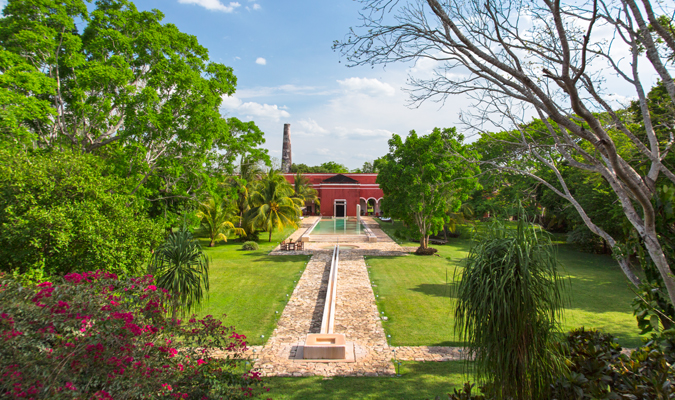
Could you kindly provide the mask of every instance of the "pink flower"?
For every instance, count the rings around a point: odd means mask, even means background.
[[[39,284],[38,283],[37,287],[51,287],[52,285],[52,283],[50,282],[43,282]]]
[[[149,291],[147,290],[156,291],[157,289],[158,288],[154,285],[150,285],[143,291]]]
[[[168,391],[172,391],[172,387],[168,384],[166,383],[161,385],[162,387],[163,388]]]
[[[64,280],[65,280],[68,282],[74,283],[78,283],[84,279],[84,278],[81,274],[77,273],[71,273],[64,276]]]
[[[207,362],[202,359],[199,359],[197,362],[198,365],[206,364]]]

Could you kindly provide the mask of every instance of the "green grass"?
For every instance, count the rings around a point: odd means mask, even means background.
[[[371,278],[375,282],[378,307],[390,319],[384,323],[386,333],[391,335],[390,343],[394,345],[461,345],[453,331],[454,320],[453,277],[461,275],[462,262],[469,250],[471,242],[468,238],[450,239],[449,244],[436,246],[439,256],[368,257],[367,261],[370,266]],[[642,344],[630,304],[634,295],[625,276],[611,257],[580,252],[570,245],[559,243],[559,259],[568,278],[570,304],[566,309],[562,328],[566,331],[576,327],[594,327],[615,335],[622,346],[633,347]],[[391,237],[398,223],[393,224],[381,223],[382,227]],[[413,242],[401,242],[402,246],[418,246]],[[448,282],[446,286],[446,271]]]
[[[242,243],[231,240],[227,243],[219,242],[212,248],[207,247],[208,241],[203,238],[202,243],[212,261],[209,273],[210,283],[209,297],[199,314],[220,317],[225,313],[224,325],[234,326],[237,333],[246,335],[248,343],[252,345],[263,344],[270,336],[289,298],[285,294],[291,294],[308,261],[309,256],[270,256],[266,255],[280,242],[296,229],[288,228],[273,234],[271,243],[267,241],[267,234],[261,233],[260,250],[250,251],[241,250]]]
[[[463,375],[463,367],[461,362],[403,362],[400,369],[401,377],[334,377],[330,379],[325,379],[321,377],[287,378],[276,377],[266,378],[264,383],[271,389],[264,398],[268,397],[277,400],[305,399],[325,400],[378,399],[432,399],[436,397],[447,398],[447,393],[451,393],[454,387],[459,390],[463,383],[470,379]]]

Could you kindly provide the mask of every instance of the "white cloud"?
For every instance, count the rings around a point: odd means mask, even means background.
[[[392,132],[385,129],[374,129],[354,128],[336,127],[335,131],[341,138],[353,140],[385,140],[391,138]]]
[[[260,10],[261,8],[261,6],[260,5],[256,3],[257,4],[253,4],[253,7],[252,5],[253,10]]]
[[[261,57],[258,57],[255,62],[257,64],[262,65],[266,65],[266,59]]]
[[[201,6],[209,10],[218,11],[229,13],[233,12],[236,8],[241,6],[241,4],[237,2],[231,2],[227,5],[225,5],[219,0],[177,0],[183,4],[193,4]]]
[[[298,121],[298,125],[300,126],[300,131],[296,132],[301,135],[311,135],[313,136],[318,135],[322,135],[328,133],[328,131],[322,127],[314,120],[310,118],[306,118],[308,119]]]
[[[266,96],[283,95],[291,94],[298,95],[314,95],[329,94],[329,92],[321,91],[319,87],[311,86],[301,86],[290,84],[286,84],[274,87],[257,87],[250,89],[242,89],[237,91],[237,95],[241,98],[266,97]]]
[[[353,77],[343,80],[339,80],[337,81],[343,89],[349,92],[363,93],[372,96],[379,96],[383,95],[388,96],[393,96],[395,93],[395,89],[387,83],[379,81],[378,79],[372,78],[364,78]]]
[[[257,117],[270,120],[277,122],[282,118],[289,118],[291,114],[276,105],[262,104],[254,102],[244,102],[238,98],[233,96],[229,97],[224,95],[221,107],[235,112],[240,115],[245,116],[248,120]]]

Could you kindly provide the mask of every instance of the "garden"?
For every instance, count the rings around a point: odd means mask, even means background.
[[[409,68],[411,105],[468,94],[473,102],[453,127],[426,128],[404,134],[388,132],[387,153],[354,169],[330,160],[315,166],[279,163],[264,146],[266,135],[254,121],[243,121],[222,111],[226,102],[234,103],[238,80],[233,67],[217,62],[198,38],[165,21],[163,11],[139,9],[131,0],[5,0],[0,22],[0,398],[122,399],[161,398],[206,399],[315,399],[448,398],[452,400],[599,399],[665,399],[675,397],[675,168],[674,136],[675,116],[675,26],[672,5],[619,0],[602,4],[518,3],[361,0],[360,25],[332,46],[350,67],[432,61],[432,68]],[[305,174],[377,173],[376,185],[382,192],[380,229],[395,241],[395,257],[367,249],[350,267],[363,273],[365,305],[383,342],[379,356],[395,347],[458,347],[464,359],[438,362],[392,359],[385,373],[295,375],[257,368],[250,346],[268,345],[307,266],[313,266],[312,251],[272,255],[273,248],[302,226],[306,206],[320,205],[322,198]],[[617,55],[597,26],[622,39],[625,52]],[[386,86],[355,78],[339,82],[344,87],[370,82],[373,94]],[[189,1],[232,12],[241,4]],[[607,67],[623,81],[606,89]],[[300,125],[328,134],[311,119]],[[266,108],[291,115],[275,105]]]

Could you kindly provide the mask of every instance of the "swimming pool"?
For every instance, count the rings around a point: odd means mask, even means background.
[[[364,235],[365,233],[361,224],[356,218],[343,219],[337,218],[335,219],[324,219],[320,220],[311,232],[311,235]]]

